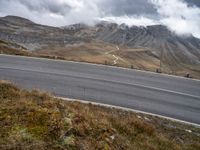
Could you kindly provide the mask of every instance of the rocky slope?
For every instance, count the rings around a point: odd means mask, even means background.
[[[42,49],[44,47],[54,46],[58,47],[59,46],[63,46],[66,44],[73,43],[77,41],[84,41],[84,39],[78,38],[74,38],[72,34],[72,32],[68,32],[68,30],[64,30],[60,28],[51,27],[42,25],[36,24],[26,19],[18,17],[11,16],[7,16],[7,17],[0,18],[0,39],[14,42],[24,46],[25,47],[30,50]]]
[[[169,60],[172,56],[175,62],[181,62],[189,64],[199,64],[200,58],[200,40],[192,36],[179,36],[172,32],[167,29],[167,27],[160,25],[151,26],[143,27],[135,27],[137,26],[130,27],[123,25],[118,26],[117,24],[107,24],[103,25],[101,24],[96,27],[98,28],[97,35],[98,38],[108,42],[114,43],[120,45],[125,45],[131,48],[144,48],[149,49],[154,51],[154,53],[159,57],[163,52],[165,57]]]

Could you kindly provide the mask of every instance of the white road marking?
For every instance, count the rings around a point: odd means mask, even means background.
[[[160,115],[146,112],[133,109],[129,108],[128,108],[117,106],[106,104],[99,103],[93,102],[82,100],[73,99],[69,98],[58,97],[54,97],[56,98],[68,101],[75,102],[79,102],[85,104],[90,104],[98,106],[101,106],[109,108],[113,108],[121,110],[133,112],[143,114],[152,116],[161,118],[173,121],[174,122],[178,122],[190,125],[195,126],[199,128],[200,128],[200,124],[193,123],[177,119],[175,119],[173,118]]]

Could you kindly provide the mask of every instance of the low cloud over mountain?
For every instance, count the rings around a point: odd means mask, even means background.
[[[0,16],[15,15],[27,18],[41,24],[56,26],[62,26],[70,24],[82,22],[82,23],[93,24],[100,20],[115,22],[120,24],[125,23],[130,26],[135,25],[140,26],[144,25],[145,26],[151,25],[160,24],[166,25],[170,29],[175,32],[179,34],[192,34],[200,39],[200,1],[194,0],[116,0],[61,0],[0,0]]]

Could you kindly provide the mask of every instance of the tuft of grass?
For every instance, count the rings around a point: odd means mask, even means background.
[[[0,84],[0,98],[2,101],[5,100],[13,100],[11,99],[19,98],[20,94],[19,92],[21,91],[16,87],[14,86],[10,83],[5,81],[1,81]]]
[[[84,104],[77,102],[64,101],[59,99],[54,98],[51,94],[37,91],[39,90],[28,91],[21,89],[10,83],[5,81],[0,81],[0,149],[4,150],[11,149],[50,149],[61,150],[65,149],[76,150],[80,149],[87,150],[94,150],[98,149],[107,150],[159,150],[200,150],[200,129],[195,127],[186,125],[155,117],[121,110],[92,105],[93,104]],[[191,130],[193,132],[187,132],[187,130]]]

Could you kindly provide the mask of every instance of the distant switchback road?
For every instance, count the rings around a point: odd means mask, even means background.
[[[17,56],[0,55],[0,80],[9,80],[25,88],[31,89],[36,88],[51,92],[58,96],[84,100],[106,104],[114,105],[138,110],[186,121],[193,123],[200,124],[200,81],[152,73],[132,70],[98,65],[93,65],[85,63],[80,63],[33,58],[29,58]]]

